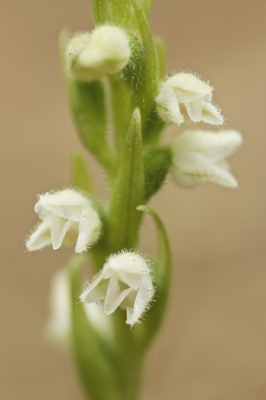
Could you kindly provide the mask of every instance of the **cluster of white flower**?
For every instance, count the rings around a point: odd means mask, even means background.
[[[62,246],[75,246],[75,253],[81,253],[86,251],[97,242],[101,234],[102,221],[91,200],[84,194],[72,189],[67,189],[60,191],[50,192],[40,195],[34,208],[41,221],[27,239],[26,246],[29,251],[38,250],[51,244],[54,250]],[[136,252],[123,251],[109,257],[102,269],[87,286],[79,298],[83,302],[100,304],[105,314],[110,315],[119,307],[126,310],[127,317],[126,323],[132,326],[138,322],[150,303],[154,295],[154,288],[148,262]],[[170,145],[172,156],[172,172],[177,184],[187,188],[209,182],[229,187],[237,187],[237,182],[228,170],[228,166],[224,159],[236,150],[242,143],[242,136],[234,130],[226,130],[218,132],[199,130],[189,130],[177,137]],[[129,37],[123,28],[114,26],[104,25],[97,28],[91,33],[77,34],[70,39],[66,48],[66,67],[69,74],[81,81],[88,81],[101,78],[104,73],[113,74],[122,70],[130,60],[131,54]],[[171,76],[164,80],[155,99],[158,113],[162,120],[169,124],[184,124],[203,122],[215,125],[222,125],[224,121],[219,109],[212,102],[212,87],[192,74],[182,72]]]
[[[101,230],[101,220],[90,200],[84,195],[73,189],[67,189],[56,192],[48,192],[38,197],[38,201],[35,206],[35,210],[42,221],[29,236],[26,242],[26,246],[29,251],[39,250],[49,245],[56,249],[64,245],[68,246],[75,245],[75,252],[80,253],[85,251],[98,240]],[[108,316],[119,307],[126,309],[127,315],[126,323],[132,326],[139,320],[149,305],[154,293],[153,285],[147,261],[137,253],[125,251],[119,254],[111,255],[100,272],[87,287],[80,297],[82,302],[89,303],[99,303],[104,302],[104,311]],[[67,296],[58,294],[54,303],[54,310],[60,308],[62,312],[62,323],[56,324],[53,317],[50,331],[54,331],[61,337],[61,330],[65,331],[63,325],[68,323],[65,316],[68,312],[64,311],[66,307],[62,298]],[[65,285],[58,284],[59,291],[65,291]],[[61,312],[55,311],[55,315]]]
[[[233,153],[242,143],[242,138],[240,134],[234,130],[228,130],[216,132],[212,131],[196,130],[189,130],[177,137],[171,145],[172,155],[173,155],[172,170],[173,175],[177,183],[182,187],[192,187],[202,183],[212,183],[233,188],[238,186],[237,182],[228,169],[228,165],[223,159]],[[157,110],[162,120],[169,124],[175,124],[180,125],[184,123],[197,122],[203,122],[215,125],[222,125],[224,121],[219,109],[211,103],[212,99],[212,88],[193,74],[183,72],[171,76],[162,83],[158,95],[156,96]]]

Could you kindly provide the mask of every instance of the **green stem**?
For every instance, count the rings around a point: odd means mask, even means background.
[[[125,400],[135,400],[139,399],[142,380],[143,359],[144,355],[134,337],[133,332],[129,326],[125,324],[125,311],[120,309],[115,311],[114,318],[115,342],[115,356],[117,373],[121,397]]]

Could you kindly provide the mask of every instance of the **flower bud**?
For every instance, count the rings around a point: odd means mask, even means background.
[[[38,196],[38,201],[35,206],[35,211],[42,221],[33,231],[29,236],[26,242],[26,246],[29,251],[39,250],[51,244],[53,249],[57,249],[63,245],[70,246],[75,245],[75,252],[80,253],[87,250],[87,248],[95,243],[99,236],[101,228],[101,222],[98,214],[93,207],[89,199],[74,189],[65,189],[65,190],[54,192],[48,192]]]
[[[188,120],[195,122],[203,121],[215,125],[219,125],[223,124],[223,118],[218,108],[211,104],[212,94],[212,89],[209,84],[202,81],[194,75],[190,73],[179,73],[170,77],[162,83],[161,87],[156,99],[158,113],[163,120],[168,123],[175,123],[179,125]]]
[[[111,255],[100,272],[88,285],[80,297],[82,302],[91,303],[103,303],[104,312],[109,315],[115,311],[119,307],[126,309],[127,315],[126,323],[132,326],[137,323],[143,314],[148,308],[154,294],[154,289],[148,264],[146,260],[138,254],[126,251],[119,254]]]
[[[223,186],[234,188],[238,186],[237,181],[228,170],[228,166],[224,158],[233,153],[242,143],[242,137],[239,132],[232,130],[228,130],[219,132],[215,132],[199,130],[192,130],[184,133],[175,139],[171,146],[173,157],[172,171],[175,179],[179,186],[189,188],[202,183],[214,183]]]
[[[104,25],[97,28],[91,33],[76,35],[70,40],[66,49],[67,69],[78,79],[86,81],[90,81],[94,79],[98,79],[105,73],[113,74],[121,71],[126,66],[129,61],[131,54],[129,37],[122,28],[115,26]]]

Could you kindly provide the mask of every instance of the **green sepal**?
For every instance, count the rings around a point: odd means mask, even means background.
[[[95,193],[92,180],[83,158],[81,154],[77,153],[75,153],[72,157],[72,185],[73,187],[81,190],[93,195]]]
[[[138,60],[133,60],[133,67],[129,64],[128,76],[129,84],[132,80],[132,87],[137,102],[137,106],[140,107],[142,117],[142,121],[145,121],[154,105],[154,97],[158,88],[158,61],[155,41],[146,17],[141,7],[136,1],[132,0],[139,26],[139,32],[143,47],[142,57]],[[136,61],[136,65],[134,65],[134,61]]]
[[[113,360],[107,344],[99,333],[89,320],[85,312],[83,304],[78,302],[77,295],[81,290],[81,267],[82,257],[74,257],[69,265],[69,277],[71,292],[71,328],[72,350],[79,375],[85,391],[91,400],[104,400],[108,399],[113,400],[122,400],[119,393],[119,389],[117,380],[113,366]]]
[[[108,6],[107,0],[92,0],[93,12],[95,26],[98,26],[104,24],[109,24],[111,23],[111,19]]]
[[[139,211],[150,214],[153,218],[157,232],[157,253],[156,260],[152,266],[155,289],[156,290],[155,297],[156,301],[152,304],[151,308],[148,312],[146,318],[141,325],[137,327],[142,335],[141,340],[144,347],[149,345],[151,341],[161,324],[164,314],[165,314],[172,274],[172,260],[169,242],[166,231],[162,222],[157,213],[151,208],[145,205],[142,205],[136,208]]]
[[[132,113],[131,94],[128,86],[125,81],[121,78],[119,74],[108,75],[108,81],[110,89],[110,97],[111,119],[113,130],[115,146],[119,156],[119,158],[124,147],[124,143],[126,134],[128,130],[129,125]]]
[[[137,239],[140,220],[140,216],[136,209],[137,206],[143,203],[144,199],[143,165],[142,150],[141,125],[141,117],[139,109],[135,109],[133,113],[125,141],[123,154],[121,159],[110,202],[109,219],[109,230],[110,252],[114,252],[126,248],[130,248],[135,246]]]
[[[144,177],[145,199],[146,201],[159,190],[164,181],[167,174],[172,161],[172,154],[168,146],[158,146],[147,149],[144,153],[143,162],[144,173]]]

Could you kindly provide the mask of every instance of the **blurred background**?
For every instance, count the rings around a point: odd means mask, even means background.
[[[175,265],[170,304],[164,326],[155,342],[147,364],[143,400],[264,400],[266,396],[266,193],[266,130],[265,126],[266,104],[266,2],[262,0],[160,0],[155,0],[150,19],[153,32],[164,37],[167,45],[169,70],[184,70],[196,72],[215,87],[214,102],[220,106],[227,120],[227,127],[238,129],[244,136],[244,147],[229,159],[232,171],[239,181],[241,190],[231,190],[207,185],[190,190],[178,189],[168,177],[165,187],[151,203],[165,222],[171,241]],[[54,251],[50,250],[29,254],[25,251],[24,238],[38,220],[33,210],[37,193],[70,185],[70,158],[74,150],[83,151],[71,120],[66,100],[58,54],[57,38],[62,28],[67,27],[73,31],[93,28],[91,5],[90,0],[23,0],[1,0],[2,53],[1,74],[2,81],[1,228],[2,265],[0,271],[1,322],[0,341],[0,398],[4,400],[82,400],[83,396],[68,355],[55,350],[43,340],[43,328],[49,312],[48,299],[50,280],[54,272],[66,263],[72,251],[64,250]],[[148,253],[152,253],[155,245],[154,227],[147,217],[142,234],[142,248]],[[104,176],[94,161],[87,157],[101,192],[106,195]]]

